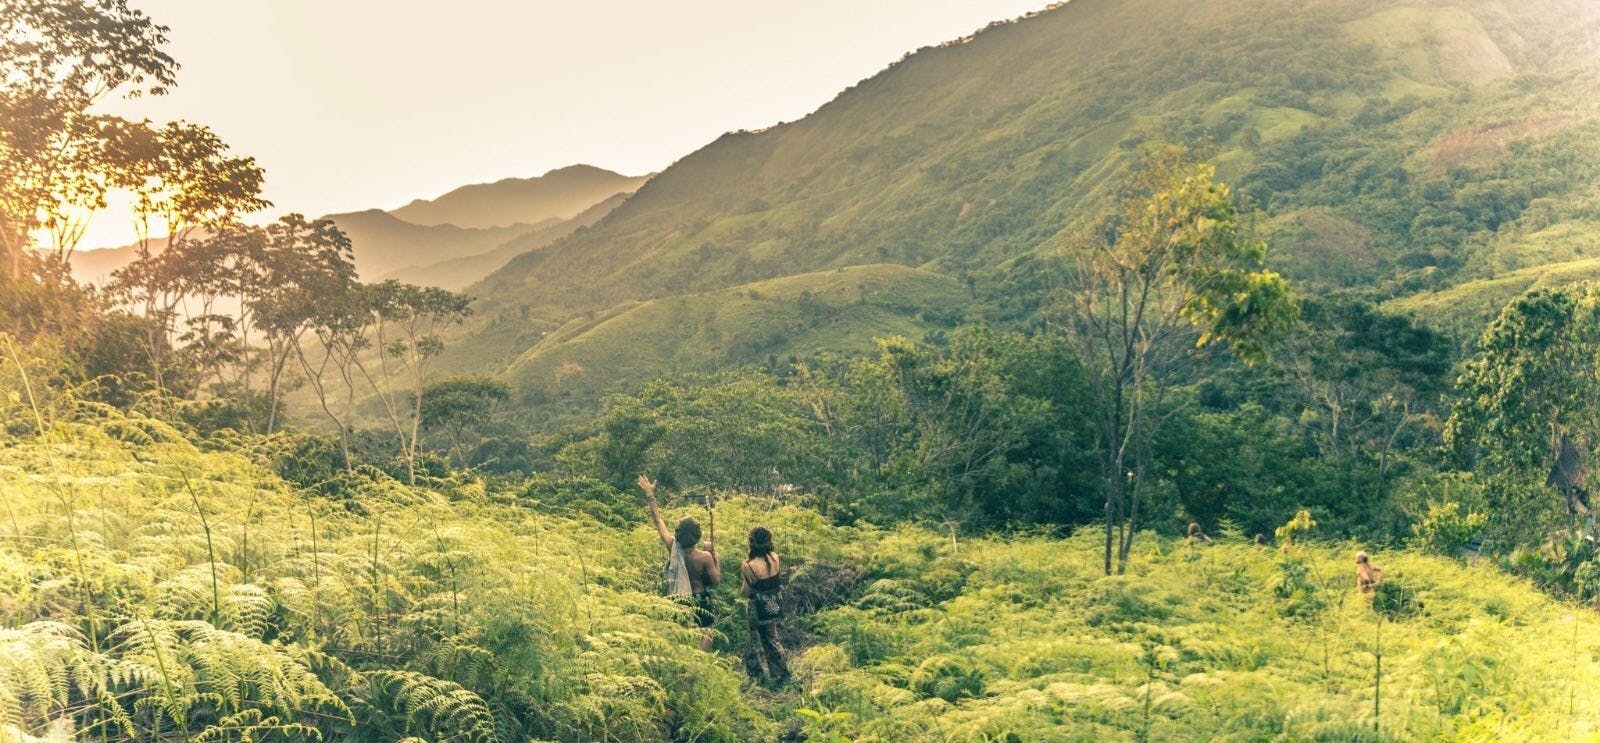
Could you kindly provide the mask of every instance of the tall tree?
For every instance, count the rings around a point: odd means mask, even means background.
[[[263,173],[252,158],[233,155],[225,143],[207,127],[179,121],[149,132],[143,155],[128,176],[128,187],[135,193],[135,226],[138,237],[138,260],[115,273],[112,288],[125,302],[141,309],[152,320],[149,343],[152,375],[159,386],[163,381],[165,361],[159,352],[168,345],[182,302],[192,294],[203,291],[199,282],[205,277],[200,268],[208,256],[188,255],[197,239],[226,228],[241,216],[271,205],[260,196]],[[165,248],[157,252],[157,230],[165,232]]]
[[[1140,163],[1122,193],[1120,214],[1086,250],[1066,291],[1064,328],[1079,348],[1098,407],[1104,483],[1104,571],[1124,572],[1139,523],[1140,503],[1149,478],[1152,441],[1169,414],[1168,391],[1203,354],[1220,347],[1251,364],[1266,358],[1268,342],[1291,327],[1298,314],[1286,280],[1264,268],[1266,245],[1243,236],[1229,187],[1214,180],[1215,166],[1197,161],[1186,149],[1169,145],[1151,145],[1142,150]]]
[[[1481,335],[1479,356],[1467,362],[1458,383],[1456,402],[1446,429],[1447,441],[1475,461],[1477,468],[1486,474],[1487,494],[1495,501],[1490,520],[1494,531],[1518,542],[1538,539],[1562,510],[1573,527],[1589,511],[1583,474],[1594,457],[1600,425],[1600,283],[1584,282],[1561,288],[1532,291],[1511,302]],[[1591,515],[1587,527],[1595,529]]]
[[[123,0],[9,0],[0,14],[0,270],[13,279],[22,275],[23,260],[37,229],[59,230],[58,248],[81,235],[81,224],[69,224],[73,210],[99,206],[116,148],[105,146],[111,119],[91,113],[94,106],[111,95],[160,94],[173,83],[177,64],[162,51],[167,31]]]
[[[323,413],[333,424],[338,432],[343,460],[347,469],[353,466],[350,438],[354,423],[357,384],[354,376],[356,356],[369,347],[368,336],[373,320],[369,288],[356,283],[353,274],[328,282],[318,297],[307,328],[319,343],[314,353],[308,356],[303,341],[294,343],[294,353]]]
[[[342,297],[356,280],[350,240],[329,220],[310,221],[298,214],[292,214],[265,228],[264,274],[259,295],[252,300],[252,314],[267,343],[266,353],[268,406],[266,430],[269,434],[276,429],[286,384],[287,363],[297,351],[301,339],[318,321],[322,313],[321,303],[325,297]]]
[[[379,374],[374,376],[358,356],[353,360],[382,403],[400,441],[409,481],[415,483],[424,395],[430,361],[444,349],[441,332],[446,326],[462,322],[471,313],[471,297],[435,287],[422,287],[389,280],[371,287],[371,306],[374,313],[374,330],[378,350]],[[397,393],[394,386],[395,378],[403,375],[408,385],[406,400]],[[405,401],[410,403],[409,415],[404,409]],[[391,358],[398,367],[392,369]]]

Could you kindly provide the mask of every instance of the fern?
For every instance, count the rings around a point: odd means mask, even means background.
[[[499,737],[493,716],[485,702],[477,695],[456,683],[409,671],[377,671],[367,675],[368,686],[367,705],[379,715],[394,716],[402,721],[401,729],[407,734],[423,733],[438,741],[498,741]]]
[[[274,443],[240,434],[202,450],[156,421],[101,408],[83,409],[49,399],[43,437],[29,424],[0,430],[0,738],[264,740],[772,740],[793,729],[818,739],[1175,739],[1236,738],[1349,739],[1371,735],[1371,605],[1354,597],[1347,548],[1323,545],[1302,533],[1288,556],[1226,539],[1198,554],[1152,535],[1150,552],[1129,575],[1107,579],[1096,564],[1093,537],[973,536],[955,545],[938,530],[835,526],[806,508],[732,496],[718,500],[718,528],[731,534],[763,522],[778,534],[802,584],[786,631],[800,688],[775,698],[746,687],[731,653],[702,653],[680,606],[655,594],[660,548],[645,525],[622,529],[561,509],[528,505],[510,488],[460,475],[417,489],[371,473],[344,476],[338,500],[295,490],[251,457]],[[1600,730],[1600,701],[1576,691],[1600,684],[1591,638],[1600,620],[1487,570],[1406,552],[1382,558],[1416,610],[1383,627],[1383,730],[1396,738],[1481,740]],[[736,613],[718,621],[732,648],[746,640]],[[1172,648],[1154,665],[1146,647]]]

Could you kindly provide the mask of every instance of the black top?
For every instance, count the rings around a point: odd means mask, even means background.
[[[767,577],[758,579],[754,579],[754,571],[749,568],[749,563],[754,561],[747,561],[745,567],[750,588],[753,593],[769,593],[778,591],[780,588],[780,572]],[[768,562],[770,567],[770,558]]]
[[[773,592],[779,590],[780,586],[780,575],[775,574],[771,576],[750,582],[750,588],[752,592],[763,593]]]

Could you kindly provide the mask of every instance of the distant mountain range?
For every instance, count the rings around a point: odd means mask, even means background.
[[[406,283],[435,286],[454,290],[463,289],[493,272],[520,254],[542,248],[580,229],[594,224],[607,215],[630,196],[632,192],[621,192],[589,207],[570,219],[550,219],[533,226],[517,225],[518,234],[489,250],[425,265],[411,265],[395,269],[378,277],[382,279],[392,278]]]
[[[538,225],[550,220],[569,220],[594,205],[618,193],[631,193],[639,188],[649,176],[626,176],[607,170],[587,165],[575,165],[550,171],[539,177],[523,179],[510,178],[492,183],[463,186],[432,200],[417,200],[390,212],[393,216],[417,225],[452,225],[465,228],[497,228],[521,224]]]
[[[519,253],[537,249],[601,219],[637,189],[648,176],[631,177],[583,164],[555,170],[537,178],[505,180],[462,187],[431,201],[419,200],[394,211],[371,210],[325,215],[351,238],[358,273],[365,280],[398,279],[413,283],[459,290],[496,270]],[[80,251],[72,257],[73,273],[80,281],[102,285],[115,270],[135,260],[138,247],[130,246]],[[164,250],[165,240],[154,240],[152,250]],[[443,218],[460,218],[469,224],[458,224]]]

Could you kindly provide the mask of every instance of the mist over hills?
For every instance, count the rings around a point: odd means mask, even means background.
[[[588,208],[618,193],[632,193],[651,176],[625,176],[605,169],[580,164],[553,170],[534,178],[508,178],[492,183],[463,186],[432,200],[418,199],[389,213],[410,223],[427,226],[446,224],[469,228],[493,228],[524,224],[538,224],[548,220],[567,220],[575,217]]]
[[[412,283],[458,289],[484,277],[518,253],[541,247],[601,218],[633,192],[647,177],[627,177],[589,166],[571,166],[531,179],[512,179],[458,188],[436,202],[415,201],[411,206],[388,212],[377,209],[326,215],[351,239],[357,270],[364,280],[398,279]],[[137,259],[137,245],[79,251],[72,256],[73,274],[81,281],[103,285],[114,271]],[[399,215],[402,210],[408,214],[463,215],[524,214],[530,219],[489,226],[461,225],[445,221],[418,223]],[[157,253],[166,248],[166,239],[155,239],[150,248]]]
[[[382,210],[372,209],[366,211],[327,215],[352,241],[358,273],[367,278],[387,275],[397,270],[425,263],[474,255],[491,250],[509,240],[534,229],[552,226],[557,220],[535,225],[520,224],[491,228],[465,228],[451,224],[419,225],[408,222]]]
[[[1200,142],[1257,217],[1277,268],[1307,287],[1364,287],[1391,297],[1436,290],[1535,261],[1541,233],[1600,235],[1600,126],[1592,91],[1600,80],[1600,8],[1577,0],[1441,0],[1432,2],[1352,0],[1079,0],[912,55],[847,91],[808,117],[761,131],[729,133],[664,170],[596,226],[515,259],[472,289],[480,295],[478,324],[449,351],[444,366],[458,370],[506,368],[527,389],[549,388],[548,362],[564,353],[544,335],[581,318],[616,315],[623,308],[672,296],[709,297],[724,289],[855,265],[898,264],[998,287],[1031,270],[1028,257],[1069,252],[1090,230],[1142,141]],[[647,342],[673,347],[658,353],[685,360],[701,340],[688,322],[674,334],[651,331]],[[966,292],[949,292],[907,315],[978,312]],[[709,345],[701,369],[757,359]],[[763,353],[809,353],[811,349],[777,342]],[[1559,260],[1585,260],[1590,240]],[[645,339],[618,334],[614,342],[625,348]],[[853,322],[846,308],[833,321]]]
[[[391,278],[407,283],[436,286],[454,290],[460,290],[485,277],[519,254],[544,247],[574,232],[597,222],[626,200],[630,194],[624,191],[589,207],[570,219],[564,220],[551,219],[521,230],[516,236],[490,250],[425,265],[413,265],[393,270],[379,278],[385,279]]]

